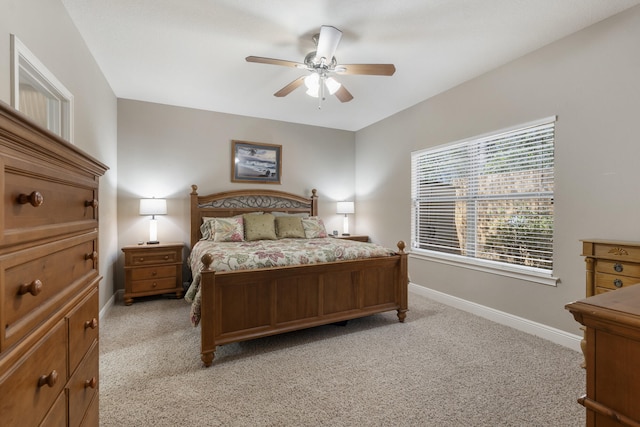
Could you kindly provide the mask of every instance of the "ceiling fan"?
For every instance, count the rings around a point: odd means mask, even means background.
[[[334,95],[343,103],[351,101],[354,97],[343,85],[333,78],[333,74],[352,75],[371,75],[390,76],[395,73],[395,66],[391,64],[338,64],[334,54],[342,36],[342,32],[333,26],[321,26],[320,33],[313,36],[312,39],[317,49],[306,55],[303,63],[284,60],[253,56],[246,57],[247,62],[259,63],[293,67],[310,71],[309,75],[299,77],[275,93],[275,97],[284,97],[304,83],[307,88],[307,95],[319,98],[319,108],[327,93]]]

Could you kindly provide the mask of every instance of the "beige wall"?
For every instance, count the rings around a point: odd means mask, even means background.
[[[563,307],[567,302],[584,297],[584,264],[579,240],[583,238],[640,240],[640,170],[638,166],[640,155],[640,55],[637,50],[640,37],[640,7],[636,7],[459,86],[358,132],[356,136],[356,192],[359,230],[388,245],[410,237],[410,153],[416,150],[466,138],[553,115],[559,116],[556,129],[554,270],[560,281],[557,288],[422,260],[410,259],[410,271],[412,282],[486,306],[577,334],[577,324]]]
[[[116,185],[118,172],[116,163],[117,111],[116,98],[71,20],[61,2],[49,0],[0,0],[0,100],[9,105],[11,100],[10,47],[10,34],[15,34],[27,47],[74,96],[75,109],[74,126],[74,144],[111,168],[101,180],[99,213],[101,225],[99,237],[101,258],[99,264],[100,272],[104,277],[100,285],[100,308],[104,305],[113,294],[114,273],[117,251]]]
[[[335,213],[335,200],[353,200],[353,190],[355,186],[355,165],[354,133],[350,132],[192,109],[121,99],[118,103],[118,216],[119,242],[121,246],[148,240],[148,218],[137,215],[139,197],[159,197],[168,199],[168,215],[158,217],[158,237],[160,241],[174,241],[189,244],[189,195],[192,183],[198,185],[198,194],[257,187],[286,191],[310,196],[312,188],[318,189],[320,215],[326,222],[327,230],[342,230],[342,218]],[[282,145],[282,184],[244,184],[231,182],[231,140],[239,140]],[[119,287],[123,287],[123,277],[119,274]]]

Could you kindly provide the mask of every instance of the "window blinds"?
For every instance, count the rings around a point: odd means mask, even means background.
[[[412,197],[413,201],[412,248],[442,252],[518,265],[552,270],[553,244],[554,144],[555,116],[520,128],[412,153]]]

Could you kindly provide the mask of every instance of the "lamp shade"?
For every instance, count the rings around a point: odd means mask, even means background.
[[[337,202],[337,206],[336,213],[341,214],[353,214],[354,212],[354,202]]]
[[[140,199],[139,212],[140,215],[163,215],[167,214],[167,208],[166,199],[160,199],[152,198],[150,199]]]

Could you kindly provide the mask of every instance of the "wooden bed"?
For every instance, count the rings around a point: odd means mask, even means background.
[[[345,321],[387,311],[396,310],[399,321],[403,322],[406,316],[408,283],[407,260],[404,242],[399,241],[397,252],[392,256],[285,267],[277,267],[265,269],[215,272],[211,269],[212,259],[209,253],[202,256],[203,269],[201,273],[201,359],[206,367],[212,364],[217,346],[322,325]],[[303,197],[284,192],[271,190],[242,190],[199,196],[194,184],[191,193],[191,248],[201,239],[200,228],[204,217],[227,217],[255,211],[317,214],[317,195],[314,189],[310,197]]]

